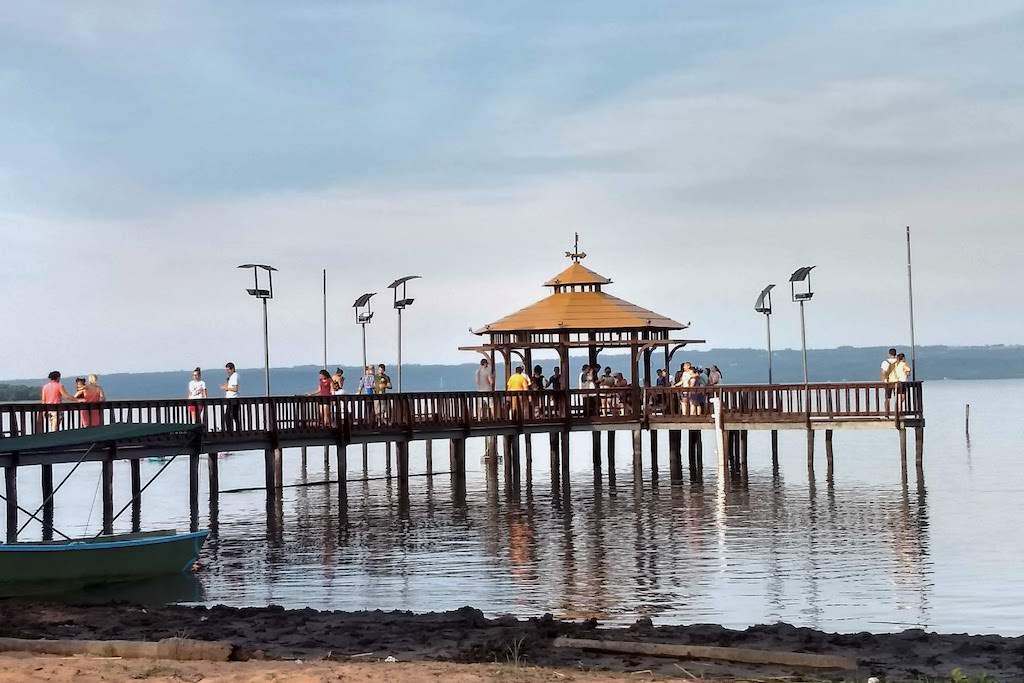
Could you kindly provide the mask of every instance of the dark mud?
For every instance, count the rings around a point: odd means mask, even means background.
[[[152,640],[175,636],[234,642],[240,657],[296,658],[307,659],[363,655],[369,660],[391,656],[401,661],[510,662],[517,658],[527,664],[599,671],[650,671],[676,677],[682,673],[673,659],[606,654],[553,648],[551,643],[556,636],[741,647],[842,655],[859,661],[857,677],[878,676],[888,681],[917,681],[922,677],[946,677],[956,668],[970,674],[988,673],[1001,681],[1024,681],[1024,638],[989,635],[934,634],[915,629],[893,634],[834,634],[782,624],[754,626],[740,632],[715,625],[653,626],[645,619],[626,629],[604,629],[596,622],[566,622],[546,616],[525,621],[512,618],[486,619],[480,611],[467,607],[452,612],[420,614],[401,612],[321,612],[311,609],[199,607],[143,607],[128,605],[79,606],[17,601],[0,601],[0,636],[27,638],[111,639]],[[761,678],[792,676],[841,680],[854,678],[852,672],[825,672],[688,660],[680,662],[693,675]]]

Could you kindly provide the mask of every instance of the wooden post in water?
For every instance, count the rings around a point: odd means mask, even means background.
[[[650,439],[651,467],[651,476],[652,484],[656,484],[659,474],[658,451],[659,446],[658,433],[656,429],[651,428],[649,431]]]
[[[364,443],[362,446],[362,459],[363,475],[365,479],[368,475],[368,444]]]
[[[427,439],[425,445],[426,473],[428,478],[432,476],[433,472],[432,459],[432,446],[433,442],[431,439]]]
[[[592,456],[594,469],[595,473],[599,473],[601,468],[601,439],[599,431],[592,431]]]
[[[513,476],[512,471],[513,461],[512,463],[513,439],[517,437],[505,435],[502,438],[502,459],[504,479],[506,487],[511,486]]]
[[[923,463],[924,443],[924,426],[917,426],[914,428],[915,432],[915,462],[918,467],[921,467]]]
[[[682,480],[681,441],[681,430],[673,429],[669,429],[669,436],[670,480],[673,482],[678,482]]]
[[[347,501],[347,444],[340,442],[336,446],[336,454],[338,475],[339,491],[339,501]]]
[[[189,457],[189,500],[190,522],[190,532],[198,531],[198,521],[199,517],[198,510],[199,488],[199,468],[200,450],[198,444],[190,450]]]
[[[281,489],[283,485],[283,450],[279,447],[274,448],[274,473],[275,489]]]
[[[553,482],[557,482],[558,478],[557,474],[559,465],[559,432],[549,432],[549,465],[552,475]]]
[[[385,473],[386,479],[390,480],[392,475],[391,472],[392,448],[392,442],[389,441],[385,443],[385,456],[386,454]]]
[[[610,486],[614,486],[616,477],[616,466],[615,459],[616,455],[615,450],[615,430],[609,430],[606,437],[607,447],[607,457],[608,479]]]
[[[749,439],[748,430],[739,430],[739,449],[740,467],[741,475],[745,480],[748,476],[748,447]]]
[[[219,498],[219,454],[215,452],[208,453],[208,473],[209,495],[212,500]]]
[[[323,453],[324,465],[324,472],[329,476],[325,477],[329,479],[330,465],[330,446],[325,444]]]
[[[17,480],[17,466],[12,464],[4,468],[5,480],[6,513],[6,537],[7,543],[16,543],[18,534],[18,503]],[[16,456],[11,459],[16,460]]]
[[[570,432],[567,427],[560,432],[560,454],[561,464],[560,469],[562,485],[562,493],[565,497],[569,495],[570,469]]]
[[[806,431],[807,454],[808,466],[813,468],[813,463],[815,443],[814,431],[809,426]]]
[[[107,456],[102,462],[101,467],[102,491],[102,533],[106,535],[112,534],[113,516],[113,461],[116,455],[116,445],[110,445]]]
[[[903,463],[906,463],[907,457],[907,439],[906,428],[902,426],[898,427],[899,437],[900,456]]]
[[[826,477],[827,481],[831,482],[833,478],[834,467],[833,456],[833,430],[829,429],[825,431],[825,446],[827,466]]]
[[[137,534],[141,529],[141,482],[140,461],[137,457],[130,460],[131,484],[131,516],[132,532]]]
[[[408,442],[402,441],[395,442],[396,450],[398,483],[400,495],[407,496],[409,492],[409,465]]]
[[[465,456],[465,439],[451,439],[452,463],[451,469],[453,481],[460,482],[463,487],[465,486],[466,473]]]
[[[52,498],[53,494],[53,474],[52,465],[41,465],[41,485],[43,501],[43,519],[42,540],[47,541],[52,540],[53,536],[53,526],[54,506]]]
[[[632,458],[634,482],[641,482],[643,477],[642,470],[642,433],[640,429],[635,429],[632,431],[633,451]]]
[[[272,447],[264,450],[265,480],[265,488],[268,496],[272,495],[275,488],[274,450]]]
[[[307,446],[301,446],[301,467],[304,472],[307,468]]]
[[[700,433],[699,430],[688,430],[688,463],[691,473],[695,473],[697,469],[697,458],[696,453],[697,443],[700,437]]]
[[[532,435],[529,433],[524,433],[523,438],[524,438],[525,450],[526,470],[528,474],[527,479],[530,480],[532,473]]]
[[[771,453],[773,472],[777,473],[779,464],[778,457],[778,430],[771,430]]]
[[[970,405],[968,402],[965,406],[965,434],[967,439],[970,440]]]

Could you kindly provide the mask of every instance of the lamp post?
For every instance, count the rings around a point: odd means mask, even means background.
[[[754,310],[765,315],[767,332],[768,370],[768,383],[773,384],[772,359],[771,332],[770,319],[772,313],[771,290],[776,286],[773,284],[768,284],[761,292],[755,304]]]
[[[262,301],[265,371],[265,395],[270,396],[269,353],[268,316],[267,300],[273,299],[272,273],[278,271],[274,267],[264,264],[244,264],[237,267],[241,269],[252,269],[254,277],[254,288],[247,289],[247,293]],[[267,275],[267,288],[260,287],[259,270],[265,271]]]
[[[803,266],[794,271],[790,278],[792,301],[800,304],[801,335],[804,381],[805,385],[809,383],[808,372],[806,334],[804,304],[814,296],[811,290],[810,271],[816,266]],[[798,292],[796,288],[796,283],[803,283],[802,290]]]
[[[398,392],[402,393],[402,311],[413,304],[414,299],[407,297],[406,287],[408,282],[413,279],[418,279],[422,276],[413,275],[400,278],[391,283],[388,287],[394,291],[394,308],[396,309],[398,317],[398,337],[397,360]],[[399,289],[401,289],[401,295],[399,295]]]
[[[364,373],[368,363],[367,359],[366,336],[366,325],[372,321],[373,315],[370,305],[370,299],[377,293],[364,293],[354,302],[355,316],[356,324],[361,326],[362,330],[362,347],[363,369]]]

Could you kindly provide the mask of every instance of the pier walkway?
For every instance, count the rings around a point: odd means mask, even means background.
[[[906,457],[906,428],[915,429],[919,462],[924,423],[922,383],[910,381],[898,387],[875,382],[715,386],[698,388],[641,388],[524,392],[475,392],[399,393],[370,396],[279,396],[252,398],[187,400],[181,399],[113,401],[104,403],[47,405],[23,403],[0,404],[0,464],[5,470],[9,542],[15,540],[18,527],[17,467],[36,465],[43,467],[44,497],[52,513],[52,464],[103,462],[104,529],[111,528],[112,462],[125,459],[132,463],[132,503],[140,496],[139,458],[183,454],[189,455],[192,517],[195,524],[200,454],[209,454],[211,496],[219,490],[216,453],[231,451],[264,450],[268,492],[280,488],[282,449],[315,446],[336,446],[341,483],[345,481],[347,446],[382,442],[396,445],[399,487],[408,490],[409,441],[426,440],[429,460],[434,439],[451,440],[450,463],[453,479],[465,479],[465,439],[480,437],[505,437],[506,466],[518,469],[519,435],[549,433],[553,464],[560,460],[567,471],[570,431],[593,431],[595,465],[599,465],[601,431],[627,430],[633,433],[634,467],[639,471],[643,429],[651,431],[651,453],[656,457],[658,430],[668,430],[671,472],[681,472],[681,431],[690,431],[690,468],[700,468],[700,430],[714,429],[720,438],[720,465],[746,467],[746,431],[771,430],[774,459],[777,430],[805,430],[808,435],[808,458],[813,458],[814,431],[825,431],[829,470],[833,429],[891,429],[899,432],[901,452]],[[115,424],[150,425],[195,425],[194,434],[184,441],[179,433],[123,436],[86,445],[87,430],[81,430],[81,444],[17,451],[4,446],[26,442],[12,437]]]

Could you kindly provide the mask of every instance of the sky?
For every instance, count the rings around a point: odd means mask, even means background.
[[[322,358],[322,268],[328,269],[329,362],[356,363],[362,352],[350,304],[363,291],[378,291],[377,314],[368,331],[371,360],[394,364],[396,322],[387,285],[400,275],[421,275],[408,292],[417,300],[404,316],[406,362],[466,362],[474,357],[456,348],[476,340],[468,332],[544,297],[542,283],[568,265],[563,255],[579,231],[586,266],[614,280],[608,292],[693,326],[685,334],[716,347],[763,347],[765,322],[752,306],[763,285],[777,283],[772,345],[799,347],[799,308],[788,300],[787,277],[797,266],[813,265],[814,300],[806,308],[809,347],[909,343],[905,226],[913,227],[916,339],[923,344],[1024,344],[1024,324],[1017,286],[1024,263],[1024,162],[1024,2],[700,1],[677,2],[193,2],[15,1],[0,4],[0,271],[5,295],[0,314],[0,377],[37,377],[53,369],[79,373],[262,365],[260,305],[244,293],[252,277],[235,266],[258,261],[279,268],[269,314],[273,365],[315,364]]]

